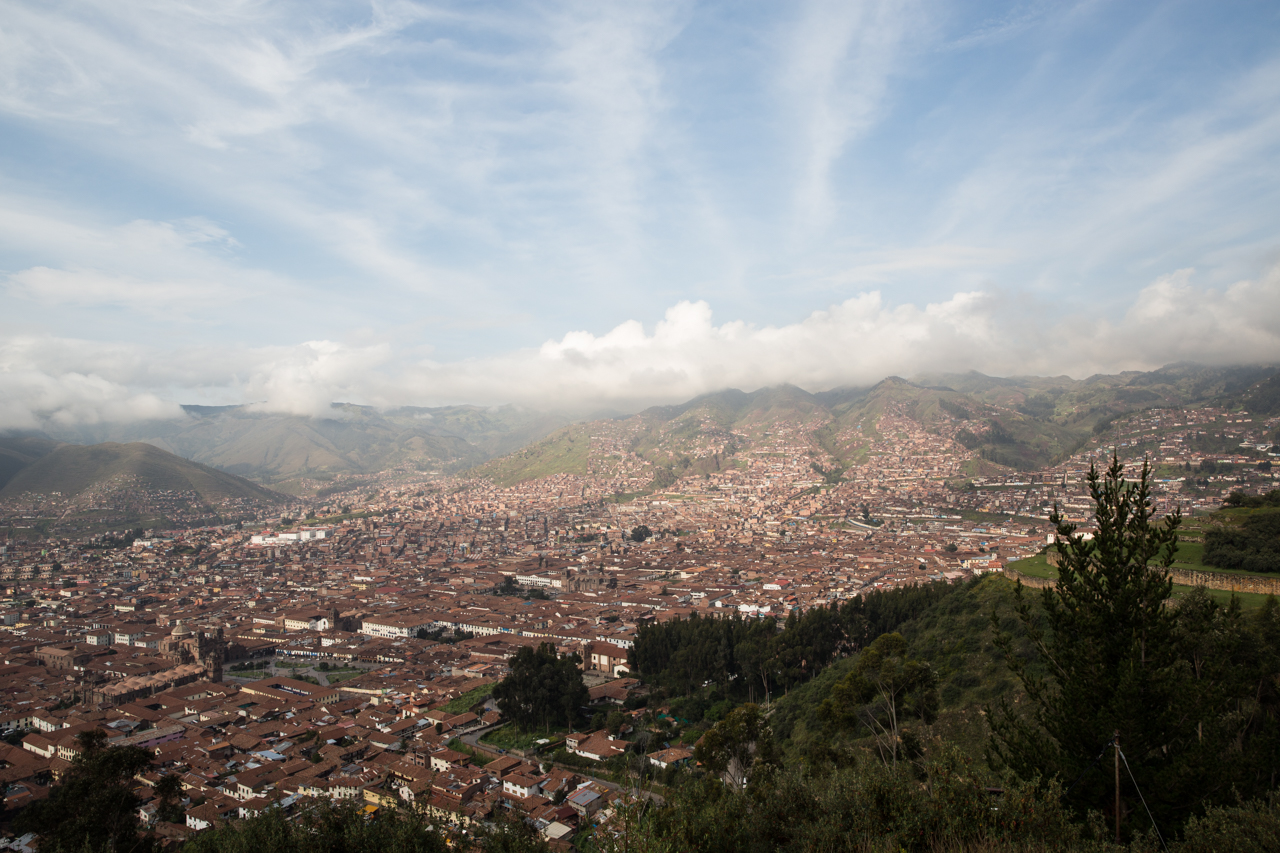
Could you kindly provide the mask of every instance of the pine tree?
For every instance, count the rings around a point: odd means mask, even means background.
[[[1018,657],[1011,636],[998,632],[998,642],[1025,689],[1029,705],[1020,714],[1007,701],[988,715],[992,728],[991,757],[1025,779],[1057,777],[1068,790],[1069,803],[1078,810],[1097,809],[1114,813],[1115,777],[1098,766],[1104,753],[1110,766],[1116,733],[1127,769],[1121,777],[1122,812],[1131,831],[1148,828],[1139,792],[1162,830],[1169,833],[1209,807],[1267,794],[1280,778],[1280,607],[1273,599],[1247,620],[1235,599],[1222,607],[1202,587],[1174,603],[1168,569],[1177,549],[1178,512],[1157,523],[1150,493],[1150,471],[1145,463],[1136,482],[1124,482],[1122,465],[1115,458],[1103,475],[1092,469],[1088,479],[1099,530],[1089,539],[1054,511],[1060,561],[1057,588],[1042,591],[1043,622],[1037,617],[1018,584],[1018,615],[1037,653],[1037,661]]]
[[[989,717],[992,728],[991,757],[1024,778],[1057,776],[1065,786],[1078,779],[1069,799],[1079,808],[1106,808],[1114,782],[1104,774],[1090,769],[1115,734],[1148,798],[1160,791],[1173,796],[1159,797],[1166,806],[1175,808],[1178,797],[1160,779],[1178,759],[1186,759],[1184,747],[1193,727],[1177,689],[1185,684],[1176,646],[1173,610],[1165,606],[1173,587],[1167,570],[1174,558],[1180,516],[1177,512],[1157,524],[1150,492],[1150,471],[1145,462],[1137,482],[1125,482],[1121,463],[1115,458],[1103,475],[1092,466],[1088,478],[1098,530],[1088,538],[1055,509],[1050,521],[1056,524],[1059,580],[1056,589],[1043,590],[1044,624],[1036,618],[1020,584],[1017,590],[1018,614],[1039,656],[1037,667],[1015,654],[1011,636],[1001,632],[997,640],[1026,692],[1030,710],[1020,714],[1005,700]]]

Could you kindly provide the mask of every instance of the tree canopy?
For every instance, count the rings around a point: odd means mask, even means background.
[[[139,747],[104,747],[105,735],[99,730],[90,730],[80,740],[81,752],[59,782],[51,788],[48,797],[30,804],[15,819],[15,828],[22,832],[34,832],[39,836],[41,853],[140,853],[154,849],[154,840],[139,833],[140,823],[138,812],[141,801],[133,789],[132,778],[149,766],[152,755]]]
[[[510,660],[511,674],[494,688],[493,695],[503,713],[520,729],[527,732],[539,727],[549,731],[552,726],[572,728],[577,720],[579,709],[589,704],[589,695],[582,678],[581,657],[576,654],[560,656],[550,644],[542,643],[537,648],[523,647]]]
[[[291,816],[277,808],[269,808],[254,816],[194,835],[182,848],[185,853],[373,853],[440,853],[452,849],[468,849],[484,853],[546,853],[548,847],[529,826],[520,821],[501,818],[492,825],[480,827],[469,836],[459,838],[457,833],[432,821],[426,813],[408,808],[382,808],[372,817],[366,813],[362,802],[350,800],[335,802],[315,801]]]
[[[827,699],[823,700],[820,714],[828,720],[853,727],[862,726],[871,733],[882,760],[888,764],[896,764],[904,741],[905,724],[913,719],[931,723],[936,715],[938,700],[935,675],[928,662],[909,656],[905,639],[898,632],[881,636],[862,652],[850,673],[834,685]]]
[[[705,734],[695,747],[695,757],[711,772],[727,781],[736,789],[744,788],[753,771],[779,766],[781,762],[769,725],[757,704],[747,703],[732,711]]]
[[[834,660],[860,650],[884,633],[891,632],[961,587],[956,583],[936,582],[888,590],[877,590],[829,606],[791,612],[780,631],[773,619],[705,618],[698,616],[641,626],[628,659],[635,674],[671,695],[688,696],[712,684],[725,698],[740,701],[766,701],[813,678]]]
[[[1260,503],[1252,504],[1242,501],[1232,504],[1229,500],[1227,506],[1265,507],[1241,519],[1238,525],[1218,527],[1208,530],[1205,535],[1204,563],[1217,567],[1257,572],[1280,572],[1280,507],[1270,503],[1261,503],[1262,499],[1253,498]],[[1272,492],[1273,496],[1280,497],[1280,493]]]

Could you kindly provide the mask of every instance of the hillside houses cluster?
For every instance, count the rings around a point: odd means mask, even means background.
[[[133,475],[119,474],[72,495],[55,491],[48,494],[25,493],[0,500],[0,527],[8,528],[19,536],[40,534],[56,527],[57,534],[80,538],[114,528],[132,528],[142,520],[166,519],[171,525],[183,529],[217,523],[219,519],[232,518],[253,519],[273,510],[279,511],[279,506],[254,497],[223,497],[213,504],[194,490],[149,488]]]

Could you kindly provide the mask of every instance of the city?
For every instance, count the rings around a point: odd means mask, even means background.
[[[154,748],[156,772],[182,775],[184,819],[162,821],[153,795],[145,818],[173,838],[306,798],[426,803],[438,820],[460,828],[510,809],[533,822],[549,843],[570,838],[582,820],[606,821],[622,792],[589,766],[625,750],[618,726],[640,726],[646,686],[630,676],[628,653],[641,626],[697,616],[775,621],[876,590],[998,573],[1019,577],[1018,562],[1040,555],[1052,538],[1048,515],[1054,506],[1087,530],[1092,519],[1083,475],[1115,453],[1129,466],[1153,463],[1157,512],[1214,510],[1231,490],[1262,494],[1273,486],[1267,440],[1280,421],[1221,409],[1147,410],[1120,419],[1065,462],[1042,470],[966,476],[978,455],[954,440],[955,428],[930,431],[891,406],[867,434],[850,436],[866,460],[834,476],[813,455],[824,420],[781,419],[758,436],[730,435],[691,449],[694,456],[724,458],[721,470],[690,474],[648,494],[636,495],[655,472],[610,421],[589,424],[589,474],[556,474],[503,487],[485,479],[396,473],[286,509],[224,526],[99,533],[82,539],[36,538],[29,522],[66,512],[62,496],[24,495],[6,502],[0,572],[4,593],[0,706],[8,806],[35,799],[77,756],[82,731],[102,729],[111,744]],[[536,748],[510,753],[481,739],[505,722],[489,694],[520,647],[544,644],[581,658],[594,704],[622,715],[614,730],[565,735],[550,744],[586,760],[581,768],[557,766]],[[103,511],[151,500],[160,512],[186,496],[118,488],[93,493]],[[651,752],[655,768],[687,762],[693,753],[676,745]],[[252,511],[232,499],[222,513]],[[1199,450],[1226,443],[1236,454]]]

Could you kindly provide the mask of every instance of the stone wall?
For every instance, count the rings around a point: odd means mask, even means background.
[[[1236,575],[1212,572],[1171,569],[1170,574],[1175,584],[1190,586],[1202,585],[1211,589],[1255,593],[1280,595],[1280,577],[1263,577],[1247,575]]]
[[[1021,581],[1024,586],[1036,589],[1051,588],[1056,586],[1056,581],[1049,579],[1036,577],[1025,575],[1007,566],[1003,572],[1009,579]]]
[[[1175,584],[1185,586],[1204,586],[1210,589],[1227,591],[1280,595],[1280,577],[1265,577],[1176,569],[1170,569],[1170,576]],[[1011,567],[1005,567],[1004,574],[1011,579],[1020,580],[1026,587],[1040,589],[1056,586],[1056,581],[1022,574]]]

